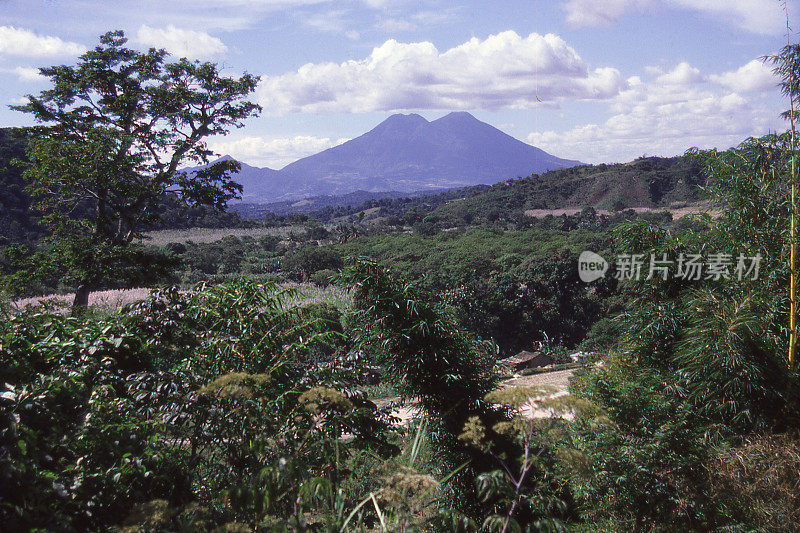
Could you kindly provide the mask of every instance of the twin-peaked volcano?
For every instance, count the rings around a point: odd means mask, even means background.
[[[455,112],[430,122],[418,114],[394,114],[367,133],[340,145],[292,163],[278,171],[244,166],[236,179],[244,185],[243,201],[267,202],[321,195],[345,194],[356,190],[409,192],[422,190],[494,183],[508,179],[576,165],[580,162],[561,159],[516,139],[464,112]]]

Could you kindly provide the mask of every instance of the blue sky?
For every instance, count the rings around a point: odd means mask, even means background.
[[[778,114],[786,105],[769,70],[757,58],[777,51],[788,41],[784,6],[779,0],[584,0],[464,1],[416,0],[0,0],[0,115],[0,126],[26,125],[28,118],[6,107],[47,88],[47,80],[37,76],[37,67],[72,62],[106,30],[124,29],[133,48],[163,47],[175,55],[219,62],[231,76],[246,71],[263,76],[255,98],[265,107],[262,115],[228,136],[210,140],[211,147],[253,165],[277,168],[365,132],[394,112],[417,112],[432,120],[452,110],[465,110],[516,137],[562,157],[590,162],[627,161],[642,155],[676,155],[693,146],[727,148],[748,137],[786,128]],[[795,0],[788,1],[789,18],[800,27]]]

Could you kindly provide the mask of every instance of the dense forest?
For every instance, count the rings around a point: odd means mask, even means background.
[[[7,531],[453,531],[702,532],[797,531],[800,523],[800,383],[789,328],[791,180],[796,180],[794,132],[747,139],[732,151],[694,150],[679,158],[644,158],[621,165],[582,166],[485,187],[406,199],[374,199],[359,205],[245,221],[225,209],[236,194],[235,161],[177,171],[187,153],[202,164],[210,158],[199,131],[222,132],[259,111],[245,99],[257,85],[252,77],[226,78],[210,63],[172,62],[164,51],[137,52],[126,48],[123,32],[110,32],[74,66],[42,70],[54,85],[24,109],[43,124],[20,138],[0,129],[3,193],[0,320],[0,522]],[[523,349],[547,355],[569,378],[565,391],[514,374],[503,359]],[[689,256],[710,258],[696,278],[652,271],[641,276],[614,275],[633,257],[684,268]],[[799,95],[796,45],[773,58],[793,103]],[[147,287],[135,300],[106,307],[90,304],[89,293],[124,287]],[[587,249],[609,260],[608,274],[590,282],[581,279],[577,261]],[[672,207],[699,200],[709,213],[673,218]],[[576,213],[530,217],[526,210],[580,207]],[[738,274],[744,257],[758,260],[758,269]],[[58,292],[87,295],[59,306]],[[54,293],[51,299],[22,300],[38,293]]]

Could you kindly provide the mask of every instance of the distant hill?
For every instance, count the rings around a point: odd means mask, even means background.
[[[446,203],[437,208],[432,215],[442,220],[452,220],[467,219],[477,221],[520,216],[526,211],[532,210],[593,207],[598,210],[618,210],[641,207],[649,208],[668,207],[672,205],[696,202],[701,199],[699,187],[706,183],[699,165],[680,157],[665,158],[649,157],[621,164],[584,165],[555,171],[498,184],[472,192],[468,189],[464,190],[460,200]]]
[[[396,199],[426,195],[426,192],[410,193],[404,193],[396,191],[377,192],[359,191],[341,195],[329,195],[315,196],[298,200],[289,200],[264,204],[260,203],[233,203],[229,205],[229,210],[239,213],[242,218],[260,220],[268,213],[279,216],[283,216],[294,213],[311,213],[326,208],[353,208],[369,202],[386,199]],[[428,191],[427,194],[436,194],[436,191]]]
[[[339,196],[325,197],[326,205],[312,211],[306,203],[282,203],[279,214],[298,212],[306,213],[322,222],[374,208],[382,208],[374,215],[380,217],[394,215],[408,220],[427,215],[444,227],[498,220],[513,220],[524,215],[525,211],[592,207],[598,210],[620,210],[630,208],[658,208],[700,201],[699,187],[706,183],[698,165],[679,157],[666,158],[649,157],[622,164],[582,165],[511,180],[489,186],[482,185],[448,190],[440,193],[408,198],[370,198],[361,204],[353,204],[352,199]],[[260,206],[259,219],[276,203],[271,206]],[[247,217],[248,213],[240,211],[241,216]],[[413,211],[413,217],[406,216]]]
[[[516,139],[464,112],[455,112],[430,122],[418,114],[394,114],[367,133],[340,145],[292,163],[280,170],[244,166],[237,180],[244,186],[242,202],[265,203],[328,195],[340,195],[358,191],[376,192],[395,191],[406,193],[425,190],[446,189],[482,184],[491,184],[508,179],[581,164],[577,161],[561,159]]]

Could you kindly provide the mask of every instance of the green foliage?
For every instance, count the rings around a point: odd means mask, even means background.
[[[577,469],[573,464],[586,462],[584,456],[569,446],[569,439],[563,429],[566,424],[560,417],[567,413],[585,418],[593,423],[604,417],[592,404],[569,397],[552,398],[553,391],[546,388],[530,387],[515,387],[496,390],[486,395],[486,401],[507,410],[511,417],[488,427],[478,415],[469,418],[459,439],[490,454],[496,462],[497,469],[482,473],[476,480],[479,496],[484,502],[491,503],[495,511],[484,519],[483,528],[488,531],[521,531],[524,524],[532,531],[567,531],[565,520],[570,515],[569,494],[562,490],[567,481],[559,472],[556,463],[562,461]],[[516,454],[497,448],[488,437],[490,431],[509,439],[518,446]],[[549,417],[536,418],[532,416],[534,411],[546,411]]]
[[[579,449],[589,458],[590,469],[587,477],[575,478],[575,491],[586,499],[586,518],[593,520],[611,514],[623,530],[640,531],[667,524],[683,530],[706,531],[714,528],[713,510],[706,494],[706,477],[701,465],[708,460],[713,444],[721,442],[710,436],[718,433],[681,398],[678,375],[638,366],[635,361],[625,358],[619,360],[607,359],[608,370],[587,372],[579,386],[589,400],[602,407],[612,423],[587,428],[582,433],[582,444]]]
[[[0,379],[4,412],[0,428],[0,476],[3,480],[0,518],[9,529],[103,529],[119,523],[136,506],[144,511],[155,499],[166,501],[150,506],[171,521],[206,520],[221,523],[236,521],[252,526],[308,524],[307,509],[319,509],[308,494],[312,483],[329,482],[337,495],[349,458],[392,451],[384,439],[388,419],[355,388],[359,362],[343,358],[334,365],[313,364],[308,356],[323,335],[318,320],[309,321],[298,308],[285,305],[295,292],[243,281],[184,294],[174,290],[155,293],[146,301],[105,317],[70,318],[34,310],[14,316],[0,328]],[[357,494],[340,495],[342,506],[355,506]],[[199,502],[204,511],[187,511]]]
[[[704,468],[732,438],[757,432],[775,432],[797,427],[799,399],[796,374],[783,360],[786,344],[787,229],[788,205],[784,178],[788,161],[788,135],[771,135],[758,139],[748,139],[731,152],[691,151],[689,155],[704,166],[707,177],[706,192],[722,217],[692,225],[671,227],[646,221],[633,221],[616,228],[615,249],[661,258],[665,256],[676,264],[681,254],[729,253],[733,259],[729,277],[718,279],[703,275],[701,280],[657,279],[626,282],[621,289],[630,294],[624,313],[618,318],[623,333],[617,346],[620,356],[606,358],[602,369],[590,371],[575,385],[576,391],[605,409],[615,426],[583,434],[584,450],[595,465],[584,484],[576,484],[576,491],[585,495],[587,514],[594,520],[612,519],[620,528],[634,531],[677,528],[702,532],[741,524],[724,511],[735,504],[721,497],[714,500],[710,486],[717,482]],[[738,255],[762,257],[758,278],[734,275]]]
[[[394,266],[422,289],[441,295],[444,300],[455,308],[460,323],[480,336],[494,340],[504,355],[511,355],[523,349],[531,349],[536,342],[548,338],[572,348],[583,338],[591,324],[604,314],[615,284],[613,279],[590,286],[579,280],[576,267],[578,254],[584,249],[592,249],[602,253],[610,246],[609,237],[585,229],[568,232],[552,230],[503,231],[487,228],[475,228],[469,230],[440,233],[431,237],[405,234],[392,234],[356,239],[336,247],[345,256],[369,256]]]
[[[375,355],[386,376],[404,396],[417,398],[420,406],[432,419],[440,457],[440,475],[453,470],[468,457],[466,449],[455,440],[468,418],[476,414],[495,416],[482,397],[496,386],[497,376],[493,371],[494,353],[490,344],[476,340],[460,327],[446,309],[431,303],[409,285],[398,280],[392,270],[367,259],[360,259],[342,273],[340,281],[352,288],[357,326],[356,339],[359,345]],[[480,470],[482,457],[473,457],[472,468],[456,478],[462,497],[470,493],[469,480],[473,468]],[[463,507],[476,503],[460,501]]]
[[[313,274],[324,270],[333,271],[337,271],[342,268],[343,264],[341,253],[337,250],[331,247],[320,247],[312,245],[306,245],[286,255],[281,262],[281,268],[292,279],[296,281],[305,281]]]
[[[392,270],[367,259],[360,259],[342,274],[339,280],[352,288],[361,344],[375,349],[382,367],[409,397],[418,397],[422,408],[432,416],[440,417],[443,424],[458,431],[470,413],[483,408],[483,396],[494,387],[497,379],[491,372],[493,357],[491,347],[472,338],[454,322],[453,318],[442,308],[430,303],[409,285],[398,280]]]
[[[22,170],[19,165],[14,164],[14,160],[22,160],[25,156],[26,134],[24,130],[5,128],[0,128],[0,246],[4,246],[12,242],[27,242],[35,240],[41,230],[36,224],[36,215],[31,210],[31,200],[25,189],[26,183],[22,176]]]

